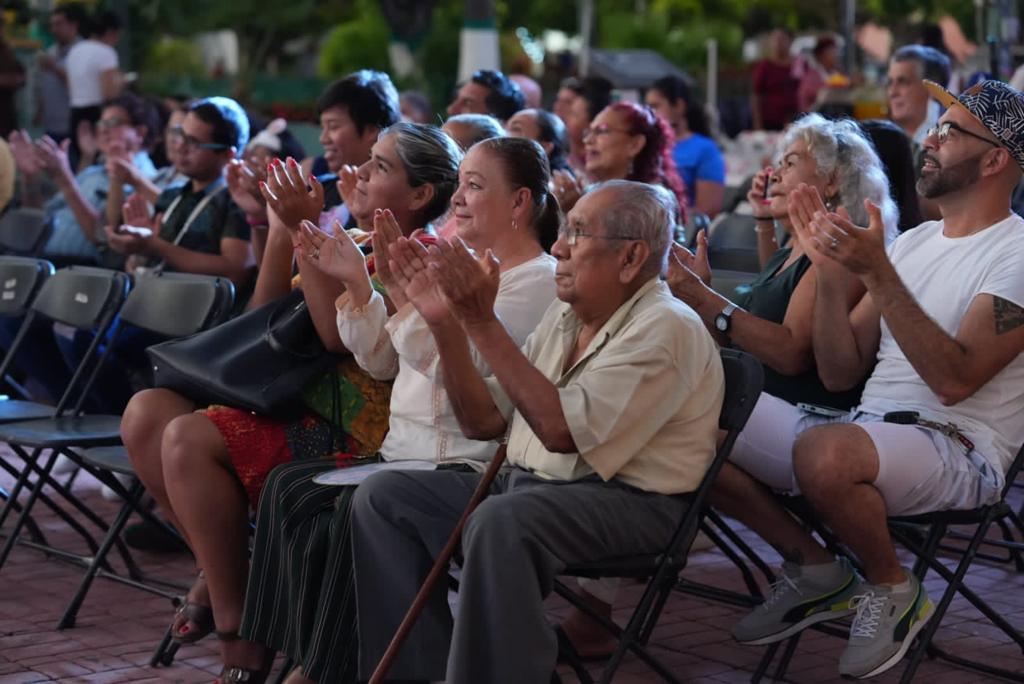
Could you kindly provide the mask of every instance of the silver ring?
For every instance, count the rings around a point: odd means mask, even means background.
[[[830,242],[829,247],[832,249],[837,249],[839,245],[839,241],[838,239],[834,237],[830,237]]]
[[[320,252],[320,248],[317,246],[318,247],[314,247],[310,255],[312,259],[317,260],[319,259]]]

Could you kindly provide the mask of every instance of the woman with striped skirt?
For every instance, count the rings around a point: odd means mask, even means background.
[[[288,682],[353,682],[357,676],[356,612],[349,532],[349,504],[356,487],[329,487],[312,482],[316,475],[330,469],[324,464],[299,463],[280,466],[270,475],[261,501],[242,630],[246,638],[287,654],[297,665]],[[339,334],[362,368],[375,378],[394,377],[389,431],[379,454],[385,460],[429,460],[441,467],[463,467],[489,459],[498,444],[471,440],[462,436],[444,389],[433,335],[409,299],[433,295],[430,282],[405,282],[400,274],[379,271],[397,310],[390,318],[375,293],[363,298],[355,254],[342,235],[333,238],[307,230],[304,248],[319,256],[319,266],[346,282],[346,294],[337,301]],[[555,240],[562,220],[559,207],[548,191],[549,169],[543,149],[531,140],[497,137],[479,143],[468,152],[460,168],[460,182],[451,202],[460,238],[480,255],[489,249],[500,262],[500,282],[495,309],[510,333],[521,345],[554,299],[554,259],[545,252]],[[404,239],[382,222],[378,244]],[[439,628],[439,643],[447,632]]]

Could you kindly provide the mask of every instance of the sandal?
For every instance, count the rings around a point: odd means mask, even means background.
[[[215,627],[213,612],[210,606],[190,601],[186,598],[176,611],[171,630],[171,639],[178,644],[191,644],[199,641],[214,631]],[[195,626],[195,630],[180,631],[190,623]],[[203,579],[203,574],[199,573],[197,581]],[[183,622],[178,622],[180,618],[184,618]]]
[[[225,665],[215,681],[215,684],[262,684],[269,674],[273,661],[269,660],[268,665],[258,669],[249,669],[242,667]],[[215,631],[218,640],[227,642],[241,639],[237,630],[228,632]]]

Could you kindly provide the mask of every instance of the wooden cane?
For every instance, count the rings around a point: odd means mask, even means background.
[[[440,579],[447,571],[451,559],[461,540],[462,531],[468,518],[488,494],[491,485],[504,462],[506,454],[506,447],[503,443],[495,453],[449,538],[436,560],[385,652],[369,680],[369,684],[381,684],[394,661],[401,647],[425,606],[429,596]]]

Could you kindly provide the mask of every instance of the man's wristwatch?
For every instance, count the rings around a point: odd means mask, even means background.
[[[723,311],[716,315],[714,322],[715,328],[720,332],[726,335],[730,332],[732,320],[731,317],[733,313],[737,308],[736,304],[730,303],[723,309]]]

